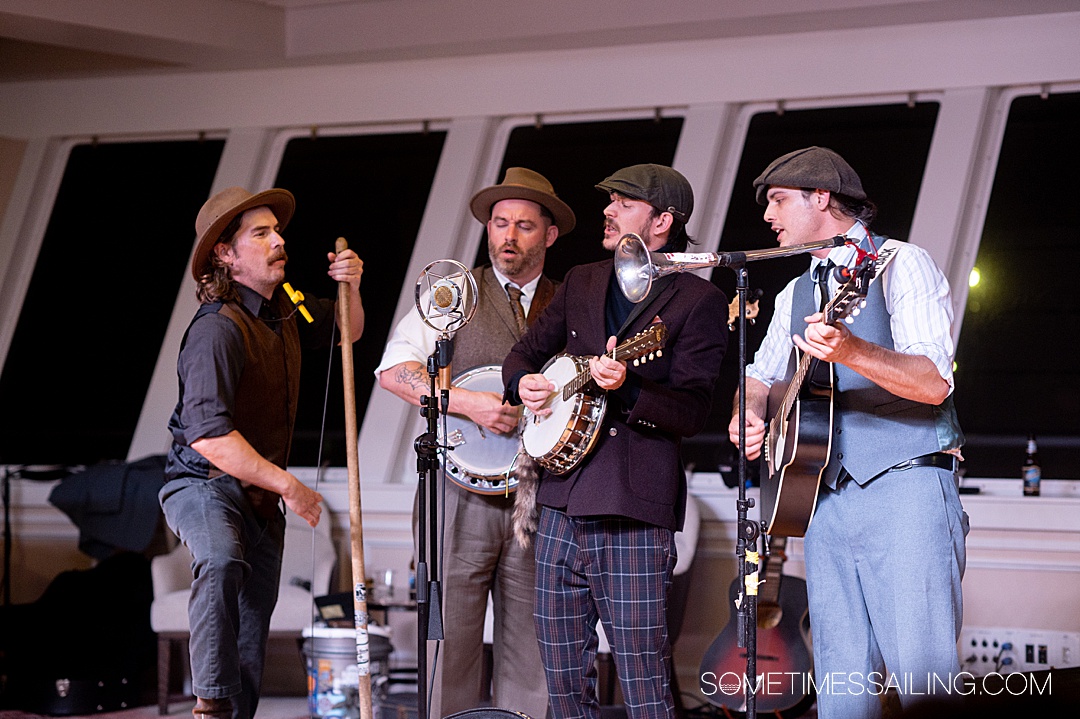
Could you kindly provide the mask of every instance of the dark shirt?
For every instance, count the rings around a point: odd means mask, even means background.
[[[193,320],[185,336],[178,360],[177,370],[180,384],[179,402],[168,424],[174,443],[166,475],[176,477],[179,469],[174,462],[185,465],[195,462],[197,466],[185,467],[186,471],[204,472],[206,463],[192,451],[181,451],[200,438],[224,436],[236,429],[233,422],[236,393],[247,360],[242,332],[234,321],[214,311],[205,312],[216,304],[203,307]],[[305,348],[329,347],[335,323],[334,301],[305,297],[304,304],[315,321],[309,324],[296,312],[278,318],[272,303],[250,288],[239,285],[239,304],[280,335],[282,322],[296,322],[301,346]],[[181,455],[190,461],[182,461]]]

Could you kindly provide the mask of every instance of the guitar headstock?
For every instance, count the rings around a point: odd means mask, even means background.
[[[620,361],[628,361],[632,360],[635,366],[654,358],[662,356],[662,349],[667,340],[668,332],[663,322],[655,322],[643,331],[625,341],[613,350],[613,359]]]
[[[851,323],[865,305],[868,291],[876,270],[876,266],[872,257],[868,255],[859,261],[854,268],[850,269],[842,266],[835,268],[841,277],[846,279],[823,310],[823,322],[829,325],[841,320]]]

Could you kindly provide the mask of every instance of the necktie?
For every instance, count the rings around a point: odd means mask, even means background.
[[[820,291],[820,297],[819,310],[823,310],[828,301],[831,299],[831,293],[828,286],[829,280],[836,265],[832,260],[826,262],[818,265],[816,281]]]
[[[510,300],[510,304],[516,320],[519,334],[523,334],[527,328],[525,312],[521,300],[523,294],[522,290],[509,283],[504,285]]]

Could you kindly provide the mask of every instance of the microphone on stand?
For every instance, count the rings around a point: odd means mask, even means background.
[[[436,344],[436,361],[438,368],[438,384],[442,389],[450,388],[452,353],[451,334],[469,322],[476,310],[478,299],[478,287],[472,273],[462,264],[454,260],[445,259],[433,262],[426,266],[417,280],[415,292],[416,308],[425,324],[439,332],[440,337]]]
[[[476,310],[478,298],[478,286],[472,273],[462,264],[456,260],[444,259],[430,263],[422,271],[415,286],[415,306],[425,324],[446,336],[459,329],[469,322]]]
[[[444,278],[435,282],[432,288],[431,295],[432,302],[434,306],[434,310],[444,315],[448,315],[460,309],[462,298],[461,288],[448,279]]]

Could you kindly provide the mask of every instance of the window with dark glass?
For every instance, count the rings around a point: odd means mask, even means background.
[[[897,104],[757,113],[750,122],[720,242],[720,251],[754,250],[776,247],[776,238],[763,218],[764,208],[756,202],[753,181],[771,161],[788,152],[813,145],[831,148],[845,158],[858,174],[869,197],[878,207],[878,215],[870,227],[879,234],[906,240],[909,233],[939,107],[935,102],[920,102],[913,105]],[[721,471],[730,485],[737,483],[730,467],[736,466],[737,450],[726,438],[739,376],[739,337],[732,333],[714,398],[712,414],[705,431],[684,443],[684,457],[700,471]],[[785,285],[809,266],[809,255],[748,263],[749,289],[762,291],[759,317],[748,329],[746,340],[748,363],[761,342],[772,315],[773,301]],[[735,272],[724,267],[713,270],[712,280],[731,300],[735,300]],[[757,481],[757,462],[749,463],[750,480]]]
[[[551,182],[557,195],[575,211],[576,229],[557,240],[548,251],[545,262],[545,274],[554,279],[562,279],[570,267],[612,257],[602,246],[603,209],[608,203],[608,196],[594,188],[596,184],[623,167],[643,163],[672,164],[683,122],[681,116],[658,119],[618,120],[557,124],[528,125],[517,127],[510,134],[497,181],[501,182],[508,167],[526,167],[542,174]],[[473,266],[489,263],[486,230]]]
[[[364,335],[353,347],[357,420],[361,424],[374,383],[374,372],[389,336],[398,299],[444,143],[446,132],[409,133],[295,138],[288,143],[274,184],[295,193],[298,209],[284,234],[289,255],[287,278],[295,289],[315,297],[337,297],[337,287],[327,274],[327,252],[333,251],[337,237],[343,237],[365,263],[361,291],[366,317]],[[300,401],[290,462],[293,466],[316,466],[319,462],[342,466],[346,464],[344,405],[340,351],[336,348],[323,351],[306,351],[303,357]],[[327,408],[323,424],[324,396]]]
[[[195,215],[208,196],[224,144],[221,140],[80,144],[71,150],[0,380],[0,403],[6,420],[0,438],[0,463],[78,465],[126,458],[161,345],[192,250]]]
[[[956,362],[956,406],[967,440],[964,465],[968,476],[1019,479],[1028,433],[1036,434],[1043,478],[1077,478],[1080,474],[1080,373],[1074,354],[1075,332],[1080,326],[1080,284],[1075,277],[1080,255],[1080,186],[1080,140],[1076,119],[1080,113],[1080,93],[1017,97],[1011,104],[960,334]]]

